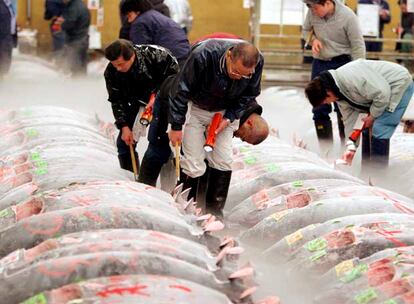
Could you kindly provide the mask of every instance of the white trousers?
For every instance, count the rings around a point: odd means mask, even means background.
[[[193,178],[198,177],[203,175],[206,169],[205,159],[207,159],[209,166],[218,170],[225,171],[231,170],[232,158],[232,139],[234,131],[238,129],[239,124],[239,120],[234,121],[220,133],[217,135],[215,147],[212,152],[205,152],[203,148],[206,138],[206,130],[216,112],[211,112],[198,108],[196,105],[192,104],[189,117],[184,128],[183,141],[182,145],[183,153],[181,164],[182,169],[185,174]],[[225,110],[219,112],[224,115]]]

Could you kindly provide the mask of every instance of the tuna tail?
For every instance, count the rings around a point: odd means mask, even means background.
[[[293,145],[306,150],[307,146],[303,139],[297,137],[296,133],[293,134],[293,140],[292,138],[293,144]]]
[[[247,267],[242,268],[235,272],[230,275],[229,278],[230,279],[234,280],[235,279],[249,279],[253,277],[254,275],[254,268],[249,265],[245,266]]]
[[[181,194],[182,190],[184,185],[181,182],[179,185],[175,187],[171,194],[173,196],[174,200],[177,200],[178,195]]]
[[[219,265],[223,263],[225,257],[229,255],[239,256],[240,254],[244,252],[244,248],[240,247],[226,247],[220,251],[216,258],[216,265]]]
[[[216,221],[216,217],[210,215],[210,218],[205,221],[202,225],[204,231],[207,232],[213,232],[220,231],[224,229],[224,224],[220,221]]]
[[[277,138],[280,138],[279,130],[275,128],[271,128],[270,131],[270,135]]]

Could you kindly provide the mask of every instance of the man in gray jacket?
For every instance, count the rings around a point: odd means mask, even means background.
[[[351,9],[338,0],[303,0],[305,4],[310,7],[303,25],[303,39],[310,41],[312,48],[313,58],[311,79],[313,79],[322,72],[331,69],[335,69],[353,60],[361,58],[365,58],[365,44],[357,17]],[[332,124],[329,116],[333,107],[329,104],[313,109],[313,117],[317,135],[319,140],[328,140],[332,142],[333,137],[332,130]],[[344,133],[341,115],[336,105],[334,104],[338,119],[338,126],[341,138],[344,138]]]
[[[337,102],[344,119],[346,134],[350,135],[360,113],[368,113],[367,117],[363,120],[365,129],[372,127],[371,152],[371,165],[376,168],[388,166],[390,139],[399,123],[410,101],[414,91],[413,79],[407,69],[392,62],[364,60],[360,59],[347,64],[335,70],[326,71],[322,73],[308,84],[305,90],[306,95],[313,107]],[[357,142],[348,141],[347,150],[342,158],[350,165],[356,151]]]

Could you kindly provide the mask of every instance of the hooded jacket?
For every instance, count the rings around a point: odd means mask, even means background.
[[[345,100],[339,100],[338,104],[343,117],[346,130],[346,134],[350,134],[357,118],[358,114],[363,111],[356,107],[366,107],[374,118],[381,116],[386,111],[393,112],[400,102],[403,95],[412,81],[412,77],[407,69],[395,63],[384,61],[358,59],[335,70],[328,71],[332,76],[340,92],[345,96]],[[357,106],[352,106],[353,102]]]
[[[177,76],[175,86],[169,97],[170,110],[169,115],[169,122],[173,130],[181,130],[185,122],[185,118],[190,101],[198,107],[208,111],[217,111],[226,110],[224,116],[232,122],[236,119],[239,119],[242,113],[252,101],[254,101],[261,91],[261,76],[263,68],[264,60],[261,54],[257,65],[251,79],[232,80],[227,74],[225,59],[225,54],[233,46],[241,42],[240,40],[209,39],[194,46],[192,51],[185,64]]]
[[[165,79],[169,76],[178,72],[178,64],[175,58],[168,51],[161,47],[150,45],[134,45],[136,58],[129,71],[125,73],[118,72],[113,65],[109,63],[104,74],[107,90],[109,95],[108,100],[111,104],[116,126],[120,129],[125,126],[132,127],[140,107],[147,104],[151,93],[158,90]]]

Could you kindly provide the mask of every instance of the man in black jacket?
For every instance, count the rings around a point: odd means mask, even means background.
[[[135,151],[135,145],[132,133],[133,124],[140,108],[153,105],[147,105],[151,93],[158,90],[165,79],[169,76],[178,73],[178,64],[175,58],[164,48],[150,45],[139,45],[133,46],[131,42],[123,39],[119,39],[114,42],[105,49],[105,56],[110,62],[107,67],[104,74],[108,93],[115,119],[115,123],[120,132],[117,140],[118,154],[121,168],[132,171],[132,163],[128,145],[133,145]]]
[[[158,93],[155,101],[153,115],[148,134],[149,145],[143,157],[140,168],[139,179],[138,181],[155,187],[163,165],[167,163],[171,155],[171,150],[167,133],[168,123],[168,117],[170,92],[173,91],[175,76],[174,74],[165,80]],[[257,144],[257,142],[269,133],[269,129],[267,123],[261,116],[263,109],[254,99],[241,116],[239,128],[234,132],[234,136],[239,138],[243,141],[253,144]]]
[[[184,188],[192,188],[191,196],[195,196],[199,177],[203,175],[206,169],[205,158],[211,168],[208,187],[206,195],[206,211],[221,216],[227,195],[231,177],[232,149],[232,141],[233,133],[238,127],[238,120],[241,115],[260,93],[260,85],[263,66],[263,57],[256,47],[246,42],[231,40],[209,39],[198,44],[194,47],[188,59],[177,76],[177,83],[170,99],[169,122],[172,128],[168,135],[173,146],[182,142],[183,154],[181,163],[182,167],[182,176],[180,180],[184,182]],[[206,130],[216,112],[223,114],[223,118],[216,132],[216,144],[214,150],[206,154],[203,148]],[[191,102],[190,119],[186,122],[187,109]],[[182,128],[185,123],[184,138]],[[258,142],[267,137],[263,136]]]

